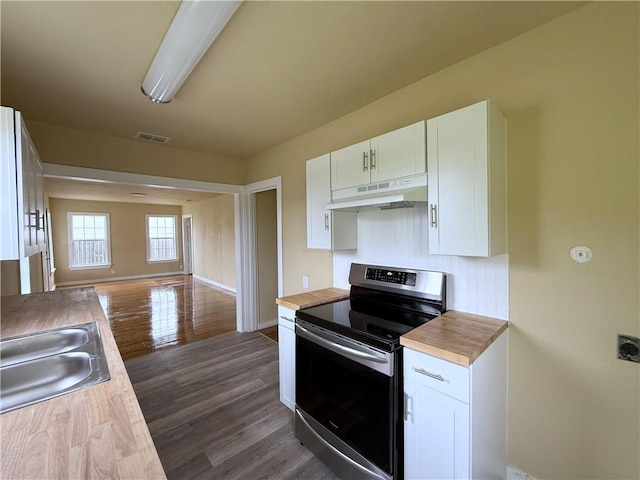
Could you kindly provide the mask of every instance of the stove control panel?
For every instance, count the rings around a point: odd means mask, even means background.
[[[415,286],[417,277],[416,273],[398,271],[376,268],[366,268],[365,280],[372,280],[402,285]]]

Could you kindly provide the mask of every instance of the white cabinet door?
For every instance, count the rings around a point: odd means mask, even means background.
[[[32,161],[33,152],[31,142],[26,129],[22,123],[21,119],[16,118],[16,124],[21,126],[18,131],[20,135],[20,141],[16,143],[19,147],[16,158],[21,159],[22,171],[22,188],[23,196],[22,205],[23,227],[23,242],[25,255],[28,256],[32,254],[32,246],[36,244],[36,233],[33,221],[32,209],[35,205],[34,175],[33,160]]]
[[[22,185],[21,168],[16,168],[16,140],[14,124],[15,120],[13,110],[7,107],[0,107],[0,114],[0,227],[0,260],[19,259],[24,248],[19,248],[19,242],[22,242]]]
[[[293,411],[295,407],[295,336],[294,329],[295,311],[282,306],[278,306],[278,337],[279,359],[280,401]]]
[[[426,172],[426,139],[425,122],[421,121],[416,123],[376,137],[371,140],[370,166],[371,174],[371,182],[382,181]]]
[[[346,147],[331,153],[331,180],[330,189],[334,190],[356,186],[370,183],[370,141],[366,140],[357,144]]]
[[[337,190],[426,172],[426,154],[425,121],[421,121],[416,123],[344,148],[331,153],[331,190]]]
[[[0,223],[0,260],[17,260],[45,250],[46,244],[43,215],[45,214],[44,180],[42,167],[36,150],[19,113],[8,107],[2,107],[0,141],[1,154],[0,197],[1,210]]]
[[[326,154],[306,162],[307,212],[307,248],[335,250],[353,249],[357,248],[357,212],[333,212],[325,208],[331,199],[330,170],[330,155]]]
[[[506,124],[503,117],[487,100],[427,121],[427,147],[429,214],[429,254],[439,254],[486,257],[506,253]]]
[[[436,391],[417,382],[405,379],[405,412],[404,433],[405,445],[404,464],[406,480],[449,479],[469,479],[469,405]]]
[[[36,238],[35,243],[37,246],[39,251],[44,251],[46,248],[46,213],[44,185],[44,175],[43,168],[38,155],[34,147],[34,165],[34,173],[33,178],[35,194],[35,206],[34,210],[36,215]]]

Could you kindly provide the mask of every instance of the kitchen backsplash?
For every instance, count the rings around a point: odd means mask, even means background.
[[[335,287],[349,288],[348,278],[351,262],[404,267],[441,271],[447,274],[447,309],[473,313],[508,320],[509,304],[509,258],[507,254],[489,258],[464,257],[428,254],[428,209],[424,207],[390,210],[376,210],[360,212],[357,220],[358,250],[339,251],[333,252],[333,283]]]

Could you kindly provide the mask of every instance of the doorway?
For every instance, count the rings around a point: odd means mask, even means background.
[[[237,226],[236,233],[236,267],[238,282],[238,331],[252,331],[277,325],[277,307],[275,303],[276,298],[283,295],[282,266],[282,218],[281,177],[276,177],[245,186],[242,194],[236,194],[235,210]],[[268,212],[268,221],[261,220],[263,210]],[[259,265],[261,256],[270,266]],[[263,236],[269,238],[265,245],[261,245]],[[275,249],[273,242],[273,231],[275,227]],[[275,258],[276,271],[272,265]],[[275,192],[275,209],[273,195]]]
[[[278,297],[277,224],[277,201],[275,188],[254,193],[255,207],[256,252],[257,268],[258,330],[277,325],[277,306],[274,300]]]

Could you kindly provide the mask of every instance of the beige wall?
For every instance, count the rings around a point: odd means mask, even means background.
[[[233,195],[221,195],[208,200],[188,204],[183,207],[183,214],[192,214],[193,247],[194,251],[193,266],[193,273],[196,275],[233,289],[236,288],[234,199]]]
[[[57,285],[68,282],[78,282],[100,280],[113,278],[146,275],[155,275],[182,271],[182,252],[181,229],[178,228],[178,261],[147,264],[146,241],[146,214],[177,215],[177,226],[180,227],[181,210],[180,206],[172,206],[72,200],[49,198],[54,249],[54,259],[56,268],[55,277]],[[68,256],[67,212],[85,212],[106,213],[110,215],[111,260],[113,272],[108,268],[80,270],[69,270]]]
[[[595,2],[517,38],[446,69],[318,129],[249,159],[247,183],[282,175],[285,294],[297,293],[301,276],[308,273],[312,289],[331,285],[331,255],[305,249],[305,160],[401,126],[489,98],[505,113],[508,123],[508,211],[510,256],[509,463],[537,478],[596,479],[639,478],[640,376],[638,365],[616,359],[616,333],[640,334],[639,229],[639,11],[637,2],[619,3]],[[590,263],[578,264],[569,259],[569,250],[576,245],[591,246],[594,256]]]
[[[275,300],[278,296],[278,274],[277,251],[277,205],[276,190],[267,190],[255,194],[256,206],[256,232],[257,254],[258,296],[259,314],[258,323],[266,323],[272,321],[277,321],[277,307]]]
[[[245,161],[174,148],[169,145],[156,145],[137,140],[129,140],[71,129],[35,122],[26,122],[29,132],[43,162],[115,171],[228,184],[240,185],[244,184]]]

